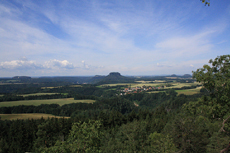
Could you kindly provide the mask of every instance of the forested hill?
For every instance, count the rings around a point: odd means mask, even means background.
[[[125,77],[123,76],[118,72],[112,72],[107,76],[102,79],[102,80],[97,83],[98,84],[102,84],[117,83],[129,83],[134,82],[134,78]]]

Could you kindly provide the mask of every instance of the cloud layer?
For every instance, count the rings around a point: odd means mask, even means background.
[[[48,1],[21,1],[14,0],[10,1],[0,1],[0,8],[0,77],[7,76],[17,75],[26,71],[27,75],[50,75],[50,73],[57,75],[84,75],[107,74],[112,71],[117,71],[127,75],[153,75],[173,73],[177,73],[181,74],[188,73],[208,62],[209,59],[214,58],[219,55],[229,54],[230,44],[229,46],[230,24],[229,14],[230,2],[226,0],[223,2],[212,2],[212,7],[204,7],[200,1],[186,1],[181,0],[177,1],[126,1],[64,1],[66,2],[52,0]],[[21,59],[26,56],[29,60]]]

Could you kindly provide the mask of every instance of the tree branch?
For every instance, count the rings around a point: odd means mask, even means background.
[[[223,121],[221,129],[220,128],[219,132],[224,131],[222,132],[226,132],[224,129],[224,125],[226,121],[230,118],[230,115],[228,118]]]
[[[229,141],[229,145],[224,149],[220,151],[220,153],[224,153],[226,150],[227,152],[230,146],[230,142]]]
[[[223,132],[221,131],[226,132],[224,129],[224,125],[226,121],[230,118],[230,115],[228,118],[223,121],[221,129],[220,128],[219,132]],[[229,150],[230,145],[230,141],[228,145],[225,149],[224,149],[220,151],[220,153],[224,153],[224,152]],[[228,132],[227,131],[227,133],[228,133]]]

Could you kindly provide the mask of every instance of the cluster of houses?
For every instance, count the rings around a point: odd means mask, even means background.
[[[121,92],[120,95],[124,95],[134,93],[139,93],[145,91],[150,91],[158,89],[162,89],[167,86],[151,87],[153,86],[143,86],[141,87],[134,87],[130,88],[132,87],[128,88],[124,88],[126,89],[119,91]]]

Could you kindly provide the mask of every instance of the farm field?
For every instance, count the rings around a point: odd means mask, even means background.
[[[175,91],[179,94],[191,95],[199,93],[201,88],[203,87],[198,87],[194,89],[181,90],[177,90]]]
[[[155,93],[164,92],[166,91],[151,91],[149,92],[146,93]]]
[[[6,85],[19,84],[27,84],[25,83],[0,83],[0,85]]]
[[[10,120],[25,119],[41,119],[43,117],[44,119],[53,118],[62,118],[61,116],[57,116],[49,114],[35,113],[30,113],[26,114],[0,114],[0,120]],[[70,118],[68,117],[63,117],[66,118]]]
[[[136,83],[125,83],[109,84],[104,84],[98,87],[108,86],[113,87],[120,85],[128,85],[130,87],[131,84],[131,88],[135,87],[150,86],[155,87],[162,86],[166,86],[164,85],[169,84],[173,85],[169,87],[164,87],[164,89],[179,88],[186,86],[187,87],[200,84],[201,83],[196,82],[192,83],[183,83],[177,82],[169,83],[165,83],[165,80],[157,80],[153,81],[136,81]],[[150,82],[154,82],[155,83],[150,83]]]
[[[176,88],[180,88],[186,86],[187,87],[195,85],[198,85],[200,83],[171,83],[172,86],[170,87],[165,87],[165,89]]]
[[[80,85],[71,85],[68,87],[83,87]]]
[[[50,89],[57,88],[61,88],[63,86],[58,86],[56,87],[41,87],[41,89]]]
[[[74,100],[74,98],[65,98],[61,99],[55,99],[39,100],[24,100],[20,101],[4,102],[0,102],[0,107],[9,107],[23,105],[32,105],[37,106],[43,104],[59,104],[61,106],[65,104],[76,103],[92,103],[96,101],[94,100]]]
[[[144,83],[138,82],[136,83],[124,83],[110,84],[105,84],[101,85],[101,87],[105,86],[116,87],[114,86],[124,85],[122,86],[126,85],[130,87],[131,84],[131,88],[135,87],[150,86],[160,86],[165,84],[161,83],[146,83],[148,82]]]
[[[149,82],[158,83],[164,83],[166,81],[164,80],[157,80],[153,81],[137,81],[135,82],[142,83],[151,83]]]
[[[191,95],[199,93],[201,88],[203,87],[198,87],[194,89],[177,90],[175,90],[178,94]],[[149,92],[147,93],[153,93],[166,92],[164,91],[151,91]]]
[[[132,85],[136,83],[116,83],[114,84],[106,84],[100,85],[100,87],[107,86],[113,87],[117,86],[121,86],[122,84],[122,86],[126,85],[130,86],[128,85]]]
[[[21,96],[25,97],[28,96],[38,96],[45,95],[49,95],[60,94],[58,93],[34,93],[32,94],[28,94],[18,95]]]

